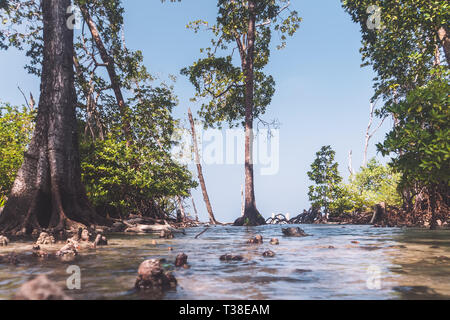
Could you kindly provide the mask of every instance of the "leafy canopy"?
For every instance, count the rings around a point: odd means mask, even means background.
[[[409,92],[405,100],[390,106],[388,110],[398,119],[399,123],[388,133],[384,142],[376,145],[383,155],[394,153],[398,155],[392,160],[393,166],[403,173],[402,183],[411,186],[415,181],[423,185],[442,184],[448,187],[450,183],[450,119],[449,96],[450,88],[448,71],[432,72],[437,77],[424,85]]]
[[[200,50],[206,57],[200,59],[191,66],[183,69],[181,73],[189,78],[196,90],[196,95],[193,101],[198,101],[202,103],[199,114],[204,119],[207,126],[221,126],[223,122],[227,122],[231,127],[241,124],[245,116],[245,65],[248,55],[253,53],[248,50],[249,15],[248,1],[218,0],[218,16],[215,24],[211,26],[206,21],[198,20],[187,25],[197,33],[203,25],[213,34],[210,47]],[[256,26],[256,34],[254,52],[254,75],[253,118],[257,118],[263,114],[270,103],[275,90],[275,82],[273,77],[264,73],[264,67],[268,64],[271,51],[270,46],[273,33],[279,33],[281,43],[278,48],[284,47],[288,36],[292,36],[299,27],[300,19],[296,11],[291,11],[289,7],[290,2],[286,0],[257,0],[255,4]]]

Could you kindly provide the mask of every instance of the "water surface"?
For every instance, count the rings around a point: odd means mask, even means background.
[[[176,239],[162,240],[153,235],[138,236],[134,235],[115,235],[109,237],[109,246],[100,249],[83,252],[69,263],[56,260],[40,261],[36,259],[27,259],[16,266],[0,264],[0,299],[11,299],[20,285],[32,275],[44,273],[64,287],[68,275],[65,271],[69,265],[78,265],[81,269],[82,290],[67,291],[74,299],[151,299],[155,297],[136,292],[133,287],[139,265],[144,259],[163,258],[173,262],[179,252],[187,253],[191,269],[174,269],[179,285],[176,291],[168,292],[163,299],[450,299],[450,230],[433,231],[414,229],[386,228],[376,228],[368,226],[314,225],[300,225],[309,236],[302,238],[289,238],[282,235],[280,226],[270,225],[250,228],[225,226],[212,227],[197,239],[193,239],[203,228],[186,229],[186,235],[176,235]],[[0,254],[12,251],[31,251],[31,243],[14,243],[5,248],[0,248]],[[219,256],[226,253],[243,255],[245,260],[238,262],[221,262]],[[263,245],[248,245],[245,240],[257,234],[262,234],[265,240]],[[272,258],[261,257],[265,250],[273,250],[277,255]],[[269,245],[269,238],[278,237],[281,245]]]

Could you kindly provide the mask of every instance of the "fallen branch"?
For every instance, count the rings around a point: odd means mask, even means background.
[[[208,225],[205,229],[195,236],[195,240],[196,239],[199,237],[209,229],[209,227]]]

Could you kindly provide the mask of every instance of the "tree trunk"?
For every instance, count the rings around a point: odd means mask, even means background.
[[[107,71],[111,82],[111,86],[114,92],[119,108],[122,124],[122,130],[126,140],[127,146],[131,145],[133,141],[130,122],[126,105],[122,94],[120,80],[116,72],[114,58],[108,53],[102,40],[96,25],[91,16],[89,12],[88,8],[86,4],[80,6],[81,13],[89,28],[95,43],[103,62],[106,66]]]
[[[449,34],[446,27],[440,27],[437,32],[439,40],[444,51],[448,67],[449,65],[450,67],[450,39]]]
[[[247,225],[260,225],[265,224],[265,220],[260,214],[256,207],[254,184],[253,149],[253,142],[254,138],[253,131],[253,119],[254,97],[254,57],[255,49],[256,27],[255,2],[256,1],[248,0],[249,18],[247,37],[246,55],[241,57],[243,58],[242,65],[245,77],[245,205],[244,216],[239,218],[235,221],[234,225],[238,226]]]
[[[68,18],[67,9],[71,4],[71,0],[46,0],[42,2],[43,24],[43,39],[44,43],[41,82],[41,88],[35,132],[25,155],[23,164],[18,173],[8,200],[0,219],[0,230],[5,233],[19,235],[46,228],[56,231],[98,223],[107,223],[106,220],[96,215],[88,200],[84,187],[81,182],[81,176],[76,115],[75,111],[76,99],[73,64],[74,49],[73,44],[73,30],[68,29],[66,23]]]
[[[191,198],[192,203],[195,216],[195,221],[198,222],[199,222],[199,218],[197,209],[195,203],[194,198],[192,196],[192,195],[190,196]]]
[[[191,131],[193,140],[193,145],[194,149],[196,166],[197,166],[198,177],[201,187],[205,204],[208,212],[211,224],[218,224],[214,216],[212,208],[207,191],[205,182],[200,161],[200,157],[198,149],[195,129],[195,125],[191,111],[189,107],[188,114],[191,127]]]
[[[181,222],[186,220],[186,216],[183,204],[183,202],[180,196],[177,196],[177,200],[179,208],[179,210],[180,215],[178,216],[178,211],[177,214],[177,222]]]
[[[243,217],[245,213],[245,204],[244,189],[244,185],[241,185],[241,216]]]

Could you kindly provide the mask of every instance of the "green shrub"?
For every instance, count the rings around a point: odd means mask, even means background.
[[[30,140],[34,126],[34,112],[24,107],[20,108],[9,104],[2,104],[0,107],[0,207],[2,207],[15,179],[18,170],[23,162],[24,152]]]
[[[190,172],[184,167],[177,164],[164,152],[144,146],[133,146],[127,147],[125,142],[115,140],[112,136],[108,136],[104,141],[98,140],[94,141],[90,140],[81,142],[81,158],[82,176],[89,198],[98,211],[122,216],[131,213],[149,215],[155,215],[155,211],[163,210],[166,214],[167,199],[179,195],[183,197],[189,195],[189,190],[197,185],[193,182]]]
[[[382,165],[374,159],[371,159],[366,167],[362,167],[360,171],[352,177],[350,179],[349,183],[345,186],[351,205],[351,211],[355,211],[360,212],[370,210],[377,204],[382,202],[386,202],[386,204],[394,206],[401,206],[402,200],[398,191],[398,187],[401,176],[399,173],[395,173],[389,165]]]

